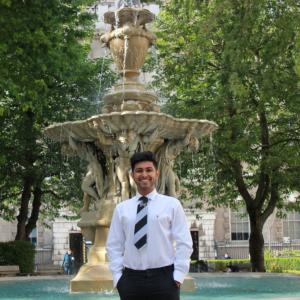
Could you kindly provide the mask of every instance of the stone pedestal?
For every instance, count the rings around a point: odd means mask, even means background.
[[[196,288],[195,281],[191,276],[187,276],[184,281],[181,287],[181,291],[187,292],[191,292],[195,290]]]
[[[106,258],[105,243],[107,238],[108,230],[108,226],[95,226],[88,227],[83,226],[83,230],[89,236],[88,228],[94,233],[94,244],[91,248],[88,255],[88,263],[82,266],[79,271],[75,278],[71,280],[70,287],[70,292],[92,292],[111,291],[113,287],[112,277],[108,267],[108,263],[106,262]],[[84,221],[81,221],[81,225],[85,224]],[[91,223],[97,223],[93,219]]]
[[[113,283],[111,274],[108,267],[108,264],[94,265],[84,264],[80,269],[80,270],[74,279],[71,280],[70,287],[71,292],[100,292],[111,291],[113,288]]]

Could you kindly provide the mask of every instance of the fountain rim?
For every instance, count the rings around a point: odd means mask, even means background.
[[[135,111],[121,111],[117,112],[113,112],[96,115],[84,120],[69,121],[61,123],[54,123],[44,129],[44,135],[48,138],[56,142],[64,143],[68,141],[68,132],[71,132],[79,140],[83,142],[91,142],[97,140],[98,133],[96,132],[99,130],[104,134],[110,136],[117,133],[129,131],[134,131],[138,134],[147,135],[156,130],[160,131],[160,138],[174,140],[184,138],[185,134],[194,127],[194,131],[193,135],[197,138],[201,138],[210,134],[216,130],[218,126],[215,122],[201,119],[195,119],[177,118],[167,114],[159,112]],[[93,123],[95,124],[99,123],[100,128],[94,127]]]
[[[159,112],[155,112],[143,111],[137,110],[139,111],[118,111],[107,113],[103,113],[89,117],[89,118],[83,120],[79,120],[62,122],[55,122],[52,124],[46,127],[44,131],[57,127],[60,127],[65,124],[82,124],[91,121],[95,119],[99,119],[101,117],[119,116],[132,115],[146,115],[161,116],[166,117],[173,120],[174,121],[184,122],[195,123],[206,123],[212,125],[215,131],[219,126],[213,121],[208,120],[204,119],[191,119],[174,117],[174,116],[165,113]]]

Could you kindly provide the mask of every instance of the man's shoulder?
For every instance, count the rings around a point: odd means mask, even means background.
[[[168,201],[168,203],[172,203],[177,205],[181,205],[180,201],[176,198],[171,196],[158,193],[158,195],[157,193],[159,199],[164,201]]]
[[[116,208],[119,209],[121,209],[134,203],[135,201],[135,197],[132,197],[132,198],[124,200],[117,204]]]

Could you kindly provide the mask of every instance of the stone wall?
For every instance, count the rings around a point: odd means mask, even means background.
[[[197,209],[185,209],[186,216],[190,227],[197,227],[199,236],[199,259],[210,259],[215,257],[215,244],[214,240],[215,222],[215,213],[207,212],[203,212]]]
[[[8,222],[0,218],[0,233],[1,231],[0,238],[0,242],[5,242],[14,240],[16,235],[17,229],[17,222]]]
[[[74,232],[80,232],[80,228],[76,225],[78,221],[70,221],[63,218],[59,218],[54,221],[53,226],[53,254],[52,261],[53,259],[53,264],[57,265],[61,265],[65,252],[69,250],[69,233]]]

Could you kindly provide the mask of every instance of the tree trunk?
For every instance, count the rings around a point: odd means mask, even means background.
[[[41,203],[42,193],[42,191],[40,187],[36,187],[33,192],[34,197],[33,200],[32,206],[31,215],[26,226],[25,227],[25,231],[26,239],[29,240],[29,236],[33,229],[36,228],[36,224],[38,220]]]
[[[25,229],[28,217],[28,210],[29,202],[31,197],[32,179],[33,178],[28,177],[24,179],[24,183],[23,188],[21,199],[21,204],[19,214],[17,217],[18,224],[17,225],[17,232],[15,238],[15,240],[27,240],[26,233],[26,229]]]
[[[250,214],[249,212],[251,230],[249,242],[249,247],[250,259],[252,266],[252,272],[265,272],[264,257],[264,240],[262,232],[263,226],[260,216],[256,216],[256,214]]]
[[[21,163],[24,168],[23,181],[23,190],[21,198],[21,202],[19,214],[17,218],[18,223],[17,226],[17,231],[16,235],[15,240],[28,240],[28,237],[26,233],[26,224],[28,220],[28,209],[32,191],[36,178],[34,163],[37,158],[36,151],[36,139],[34,125],[34,114],[30,108],[24,113],[23,125],[20,129],[24,136],[23,144],[24,150],[23,156],[21,160]]]

